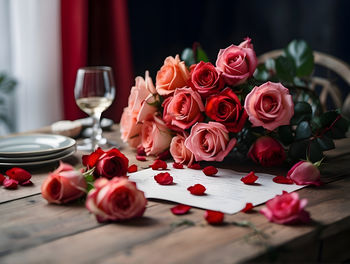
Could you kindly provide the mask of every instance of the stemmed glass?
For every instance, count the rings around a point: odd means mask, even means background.
[[[78,149],[82,150],[93,151],[101,144],[105,144],[107,143],[106,139],[102,138],[102,134],[100,126],[101,113],[106,110],[113,102],[115,95],[115,86],[111,67],[101,66],[95,66],[93,67],[84,67],[78,69],[74,91],[75,99],[79,108],[89,115],[93,121],[91,140],[85,140],[82,144],[78,144]]]

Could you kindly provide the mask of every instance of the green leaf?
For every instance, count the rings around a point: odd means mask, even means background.
[[[265,66],[268,71],[270,71],[275,72],[276,68],[275,67],[275,60],[271,58],[267,59],[265,62]]]
[[[315,139],[310,142],[310,143],[308,151],[308,159],[312,162],[316,162],[322,159],[323,158],[323,154],[322,149],[318,142]]]
[[[314,67],[314,58],[312,50],[306,42],[302,40],[293,40],[285,49],[284,51],[285,55],[289,58],[291,58],[294,63],[296,70],[296,74],[298,77],[302,77],[311,75],[312,72]]]
[[[260,81],[266,81],[268,80],[270,75],[264,64],[259,64],[254,73],[254,78]]]
[[[291,83],[293,82],[294,77],[296,73],[295,65],[292,59],[288,57],[286,57],[281,56],[276,59],[276,74],[280,81],[285,81]]]
[[[303,141],[298,141],[294,142],[290,145],[288,153],[288,157],[293,161],[298,161],[302,159],[306,160],[306,155],[309,143],[309,141],[307,140],[301,140]]]
[[[179,220],[181,221],[171,223],[171,227],[174,228],[179,227],[185,225],[189,226],[193,226],[196,224],[192,221],[187,219],[182,219],[184,220]]]
[[[291,127],[287,125],[286,126],[282,126],[278,127],[278,131],[279,137],[283,144],[287,145],[291,144],[294,140],[294,138]]]
[[[311,119],[312,115],[312,109],[310,105],[306,102],[297,102],[294,106],[294,113],[291,123],[295,125],[298,124],[303,121],[308,121]]]
[[[322,150],[322,151],[331,150],[329,149],[334,149],[335,147],[335,145],[332,139],[324,135],[325,136],[316,139],[319,145]]]
[[[308,121],[302,121],[297,127],[295,133],[295,139],[297,140],[308,139],[312,134],[311,128]]]
[[[193,50],[191,48],[188,48],[184,49],[181,55],[181,60],[185,61],[185,64],[189,67],[191,65],[196,63],[194,56]]]
[[[198,46],[196,52],[197,50],[197,62],[203,61],[204,62],[209,62],[209,61],[208,57],[206,53],[201,47],[202,46]]]

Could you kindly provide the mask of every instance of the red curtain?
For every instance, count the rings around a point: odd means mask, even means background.
[[[61,0],[61,22],[62,44],[62,65],[64,119],[72,120],[86,116],[76,105],[74,98],[74,89],[76,74],[78,67],[103,65],[112,66],[116,85],[116,99],[109,109],[102,115],[112,119],[116,122],[119,122],[122,111],[127,104],[127,100],[133,80],[131,51],[127,4],[127,0],[73,0]]]

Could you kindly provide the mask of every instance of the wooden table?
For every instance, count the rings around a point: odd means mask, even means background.
[[[28,187],[21,187],[17,190],[0,189],[0,263],[207,263],[266,262],[294,262],[298,261],[311,262],[336,262],[350,259],[350,242],[350,157],[349,153],[350,139],[345,139],[337,142],[337,150],[328,152],[327,164],[322,167],[323,180],[328,183],[320,188],[308,187],[298,191],[301,197],[310,200],[307,209],[314,220],[311,224],[298,226],[287,226],[270,223],[258,211],[262,206],[255,208],[254,212],[248,214],[240,213],[225,216],[225,224],[221,226],[209,226],[203,218],[204,210],[192,208],[190,214],[182,216],[174,216],[169,210],[174,204],[161,201],[149,201],[144,217],[123,223],[99,224],[83,205],[76,203],[68,205],[50,205],[40,196],[40,186],[49,171],[53,170],[58,165],[32,169],[34,186]],[[129,158],[131,164],[135,163],[142,167],[147,167],[151,162],[137,162],[133,151],[122,145],[122,150]],[[79,167],[82,153],[78,153],[67,161]],[[232,222],[249,221],[253,227],[243,227],[232,224]],[[119,137],[119,131],[112,131],[107,134],[116,141]],[[239,167],[249,169],[244,165],[231,165],[235,170]],[[48,132],[45,128],[42,132]]]

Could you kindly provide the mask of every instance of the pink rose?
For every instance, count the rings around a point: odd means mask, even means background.
[[[137,189],[136,184],[130,181],[125,177],[121,177],[119,178],[114,178],[110,181],[105,178],[101,178],[95,181],[94,186],[95,188],[91,190],[88,194],[86,202],[86,206],[89,211],[94,214],[99,222],[114,221],[120,221],[143,216],[147,202],[143,192]]]
[[[48,176],[43,183],[41,187],[41,192],[44,199],[46,199],[49,203],[53,203],[60,204],[69,202],[81,197],[86,193],[87,185],[83,175],[80,171],[75,170],[71,165],[61,162],[59,167]]]
[[[282,145],[276,140],[272,138],[267,136],[263,136],[263,137],[258,138],[255,142],[251,147],[248,153],[248,157],[252,159],[254,162],[259,163],[263,166],[268,167],[273,166],[280,165],[285,161],[286,157],[285,151]]]
[[[146,98],[142,103],[139,113],[137,117],[137,122],[139,123],[143,123],[144,121],[151,120],[156,112],[158,111],[158,104],[160,107],[160,100],[158,95],[154,94],[149,94]]]
[[[222,73],[222,76],[228,85],[236,86],[245,82],[248,78],[252,76],[256,68],[257,64],[257,58],[255,52],[249,38],[238,46],[232,45],[224,49],[220,49],[217,59],[216,64],[217,69]]]
[[[234,138],[230,139],[229,136],[228,131],[224,125],[220,123],[216,122],[211,122],[207,123],[197,123],[192,127],[191,132],[189,136],[185,141],[185,145],[193,154],[197,162],[203,160],[207,161],[222,161],[228,154],[232,150],[235,145],[237,140]]]
[[[248,94],[246,98],[244,107],[248,114],[250,122],[252,123],[254,127],[261,126],[271,131],[280,126],[286,125],[290,125],[290,120],[294,114],[294,106],[293,102],[292,97],[289,93],[289,90],[280,83],[267,82],[260,86],[255,88]]]
[[[186,148],[185,143],[185,138],[186,137],[179,134],[177,136],[173,137],[171,142],[170,145],[170,152],[175,162],[178,163],[191,165],[194,157],[192,152],[188,149]]]
[[[203,97],[205,98],[213,94],[219,92],[223,88],[224,84],[222,77],[221,79],[221,74],[217,70],[210,62],[205,62],[201,61],[192,67],[191,68],[191,80],[193,88]]]
[[[189,72],[184,62],[180,60],[179,55],[175,55],[177,56],[174,58],[170,56],[165,59],[164,64],[161,68],[157,73],[156,80],[156,89],[159,95],[166,96],[172,94],[176,88],[181,88],[187,86],[189,82],[190,76]]]
[[[298,185],[311,185],[320,186],[321,184],[320,176],[320,172],[317,166],[316,166],[310,162],[306,161],[300,161],[294,165],[288,172],[287,174],[287,178],[289,178]]]
[[[131,111],[132,110],[127,107],[125,107],[120,122],[120,128],[121,138],[123,141],[128,143],[130,147],[135,148],[141,143],[141,131],[142,125],[141,123],[137,123],[137,115]]]
[[[308,200],[304,199],[299,200],[299,196],[296,192],[288,193],[284,191],[282,195],[278,195],[274,198],[270,200],[266,203],[266,207],[260,210],[260,211],[270,222],[274,222],[280,224],[287,224],[306,223],[310,221],[310,216],[308,212],[304,210]]]
[[[163,113],[163,119],[166,124],[172,129],[178,131],[182,131],[191,127],[195,123],[204,119],[202,113],[205,109],[199,94],[190,88],[186,87],[187,88],[182,88],[176,89],[174,95],[166,99],[163,103],[164,110]]]
[[[139,76],[135,78],[135,86],[132,87],[130,93],[128,101],[128,107],[136,116],[139,113],[141,106],[143,102],[150,93],[146,88],[146,84],[145,79]]]
[[[150,121],[145,121],[142,126],[142,139],[141,143],[145,150],[146,155],[157,155],[165,150],[169,147],[172,137],[171,132],[167,127],[161,118],[154,116],[154,119]]]

